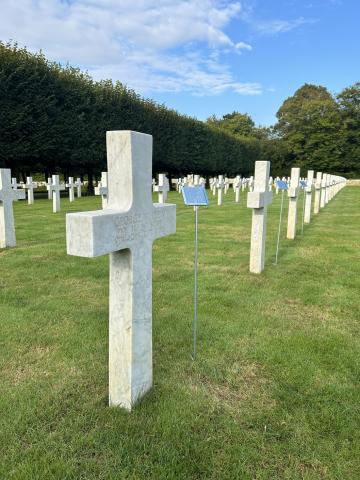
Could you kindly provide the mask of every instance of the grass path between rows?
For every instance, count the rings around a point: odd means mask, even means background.
[[[242,192],[240,204],[235,204],[233,191],[226,194],[224,206],[217,207],[211,194],[211,206],[200,210],[199,277],[199,328],[197,361],[191,361],[192,326],[194,213],[176,192],[171,192],[168,201],[177,203],[177,234],[153,243],[153,320],[154,388],[130,413],[107,406],[108,378],[108,258],[84,259],[65,255],[65,212],[100,209],[100,198],[84,197],[71,204],[64,197],[61,214],[52,214],[49,200],[37,200],[32,207],[18,201],[15,205],[18,247],[0,251],[0,456],[0,478],[5,480],[60,479],[215,479],[360,479],[360,187],[346,187],[300,233],[301,200],[299,204],[298,236],[293,242],[285,239],[287,212],[285,208],[279,264],[273,265],[280,201],[279,194],[269,208],[266,270],[261,276],[248,273],[251,215]]]

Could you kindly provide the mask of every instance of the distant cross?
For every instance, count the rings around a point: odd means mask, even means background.
[[[77,188],[77,198],[80,198],[82,194],[81,188],[83,184],[81,181],[82,180],[78,177],[75,183],[75,185]]]
[[[69,201],[72,202],[75,200],[75,189],[76,185],[75,185],[73,177],[69,177],[68,182],[66,185],[66,186],[69,190]]]
[[[265,260],[266,235],[267,213],[267,207],[272,201],[273,194],[269,191],[268,186],[270,167],[270,162],[266,161],[256,161],[255,164],[254,190],[249,192],[247,196],[247,207],[253,209],[252,218],[251,243],[250,254],[250,272],[255,273],[260,273],[264,270]]]
[[[312,193],[314,176],[314,172],[313,170],[309,170],[307,175],[307,179],[306,183],[305,192],[306,197],[305,198],[304,223],[309,224],[311,221],[311,215],[312,197]]]
[[[234,182],[235,196],[235,202],[238,203],[239,203],[240,199],[240,193],[241,185],[242,185],[240,176],[239,175],[235,178]]]
[[[200,184],[200,176],[198,175],[194,175],[194,186],[199,186]]]
[[[323,208],[324,208],[325,204],[326,190],[326,186],[327,176],[324,172],[322,175],[321,183],[320,204],[320,209]]]
[[[85,257],[93,257],[110,254],[109,325],[109,405],[120,406],[130,410],[136,401],[144,395],[152,386],[152,243],[156,239],[176,232],[176,206],[168,204],[153,204],[151,196],[152,150],[152,136],[130,131],[108,131],[107,136],[108,184],[109,195],[107,207],[103,210],[66,214],[67,254]]]
[[[216,177],[213,177],[211,181],[211,187],[213,196],[216,196],[216,189],[217,181]]]
[[[330,174],[326,174],[325,180],[325,203],[326,205],[329,201],[330,182]]]
[[[65,190],[65,185],[60,183],[59,175],[52,175],[52,183],[50,187],[52,193],[53,205],[53,213],[57,213],[60,212],[60,192]]]
[[[155,185],[154,191],[159,193],[158,194],[158,200],[160,204],[166,203],[167,195],[168,190],[169,192],[169,182],[167,176],[164,174],[159,174],[158,185]]]
[[[218,202],[217,202],[219,206],[222,205],[223,200],[223,196],[224,182],[223,175],[219,175],[216,184],[218,192]]]
[[[226,176],[224,179],[224,195],[226,195],[228,191],[229,185],[229,180]]]
[[[25,199],[25,191],[21,190],[13,190],[11,182],[11,173],[10,169],[0,169],[0,248],[12,247],[16,245],[15,228],[13,210],[13,202],[19,199]]]
[[[106,208],[108,201],[108,173],[106,172],[102,172],[101,177],[101,179],[97,187],[95,187],[95,195],[100,195],[102,200],[102,208]]]
[[[270,177],[269,180],[268,184],[269,186],[269,191],[272,191],[273,183],[273,177]]]
[[[322,172],[317,172],[316,176],[315,187],[314,206],[314,214],[318,214],[320,209],[320,198],[321,194],[322,176]]]
[[[46,185],[46,187],[48,194],[48,199],[51,200],[52,198],[52,192],[51,188],[52,182],[52,178],[50,177],[48,177]]]
[[[31,205],[34,203],[34,188],[38,187],[37,186],[37,184],[32,181],[32,177],[27,177],[26,179],[26,183],[21,187],[27,191],[27,194],[28,204]]]
[[[288,210],[288,214],[287,239],[295,239],[296,235],[297,213],[297,204],[299,191],[300,173],[300,168],[295,167],[291,169],[290,186],[288,190],[289,204]]]
[[[14,191],[18,191],[18,187],[21,186],[21,185],[17,183],[17,181],[16,177],[13,177],[11,180],[12,187]],[[17,201],[18,199],[19,198],[15,198],[14,201]]]
[[[279,192],[279,187],[277,182],[280,181],[280,177],[277,176],[275,180],[276,194],[280,193]]]
[[[255,177],[251,176],[248,181],[248,187],[250,192],[252,192],[254,188],[254,178]]]

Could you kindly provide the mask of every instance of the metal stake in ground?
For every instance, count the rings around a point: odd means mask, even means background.
[[[277,243],[275,261],[275,265],[277,264],[278,260],[278,254],[279,250],[280,238],[282,219],[283,208],[284,196],[284,191],[288,189],[288,185],[285,181],[277,180],[276,183],[276,188],[282,191],[281,198],[280,214],[279,218],[279,222],[277,239]]]
[[[193,332],[193,340],[192,359],[195,360],[196,358],[197,340],[197,287],[198,265],[198,220],[199,206],[207,206],[209,202],[204,186],[183,186],[182,191],[183,197],[185,205],[193,206],[195,214],[195,233],[194,256],[194,312],[192,328]]]

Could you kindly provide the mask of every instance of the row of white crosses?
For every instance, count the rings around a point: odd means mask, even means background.
[[[48,193],[48,199],[53,199],[53,212],[55,213],[60,211],[60,191],[64,191],[66,186],[69,191],[69,198],[70,202],[74,202],[75,196],[74,192],[76,188],[78,198],[81,197],[81,189],[82,183],[79,177],[75,183],[73,177],[69,177],[68,183],[65,185],[60,183],[59,175],[54,175],[48,178],[46,185]],[[38,186],[37,182],[33,182],[32,177],[26,177],[26,183],[22,183],[18,184],[16,178],[12,178],[11,182],[13,190],[17,191],[19,187],[23,189],[27,192],[27,196],[28,204],[30,205],[34,204],[34,191]]]
[[[253,209],[251,237],[250,260],[250,271],[253,273],[260,273],[264,270],[265,258],[266,234],[267,206],[272,202],[272,191],[269,190],[269,182],[270,162],[264,161],[256,161],[255,167],[254,190],[248,192],[247,202],[247,206]],[[325,206],[346,184],[346,180],[344,177],[336,176],[318,172],[315,184],[314,214],[319,213],[319,209]],[[288,191],[289,203],[288,213],[287,234],[287,239],[295,239],[296,235],[297,215],[297,205],[300,188],[300,168],[295,167],[291,169],[291,174]],[[310,223],[311,219],[312,193],[314,182],[314,170],[308,171],[305,190],[304,223]]]
[[[27,177],[27,180],[25,184],[18,184],[15,178],[11,178],[11,169],[0,169],[0,248],[12,247],[16,245],[15,225],[13,211],[13,202],[21,199],[25,199],[25,190],[27,193],[27,198],[30,205],[34,203],[34,188],[36,188],[36,184],[32,181],[32,177]],[[52,183],[50,187],[53,193],[53,211],[56,212],[60,210],[60,190],[65,188],[59,184],[59,175],[54,175]],[[20,185],[21,189],[17,189]]]
[[[67,251],[70,256],[93,257],[110,254],[109,323],[109,404],[131,409],[135,402],[152,387],[152,244],[155,239],[174,233],[176,229],[176,206],[168,204],[152,204],[151,193],[152,136],[130,131],[107,132],[108,175],[106,179],[106,203],[102,210],[67,214],[66,221]],[[256,162],[254,188],[248,195],[248,206],[253,209],[251,256],[251,270],[258,273],[263,269],[265,254],[266,222],[266,210],[273,197],[268,187],[270,162]],[[0,246],[15,245],[15,232],[13,224],[12,202],[17,198],[24,196],[24,192],[11,189],[10,170],[0,170],[0,231],[5,233],[4,239],[0,237]],[[327,199],[331,198],[341,187],[342,180],[336,178],[323,185],[328,188]],[[299,169],[292,169],[292,184],[296,195],[296,180],[299,176]],[[59,186],[59,179],[53,178],[52,184]]]

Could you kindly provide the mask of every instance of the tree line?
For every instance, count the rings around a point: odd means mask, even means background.
[[[359,174],[360,132],[360,84],[356,84],[334,98],[324,87],[306,85],[284,102],[277,115],[278,123],[272,128],[258,128],[248,115],[234,112],[219,119],[212,117],[205,122],[181,114],[149,99],[143,98],[119,82],[114,83],[110,80],[96,81],[80,69],[48,61],[42,53],[32,53],[16,44],[0,42],[0,166],[11,168],[14,174],[21,176],[40,173],[46,178],[49,174],[56,173],[87,178],[91,187],[94,178],[98,178],[102,170],[106,169],[106,154],[105,135],[107,130],[134,130],[154,135],[153,172],[167,172],[171,177],[193,172],[208,176],[219,173],[251,175],[256,160],[271,160],[273,172],[280,175],[288,173],[290,166],[296,164],[305,168],[311,167],[349,176]]]

